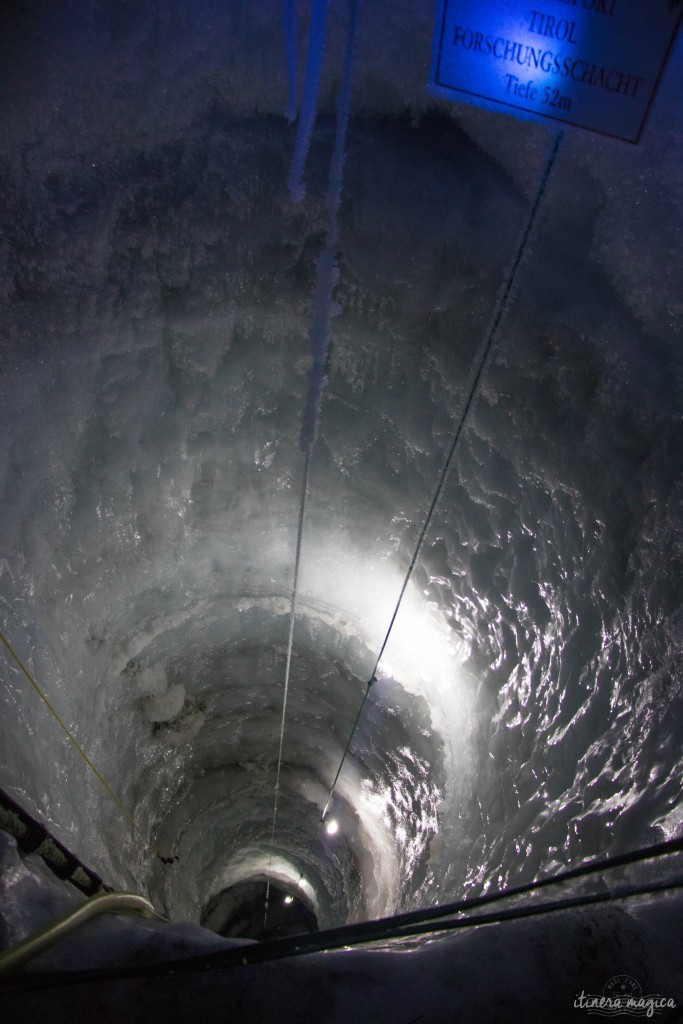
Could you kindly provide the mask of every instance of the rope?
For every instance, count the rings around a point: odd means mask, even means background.
[[[311,854],[320,829],[323,824],[333,796],[334,792],[358,725],[372,685],[377,680],[374,675],[366,684],[366,689],[360,704],[345,747],[334,779],[329,791],[326,803],[317,823],[307,851],[307,857]],[[302,869],[297,880],[294,891],[295,895],[299,888],[304,874]]]
[[[24,675],[48,709],[79,754],[104,788],[111,799],[141,839],[147,848],[163,865],[166,870],[174,858],[165,857],[153,847],[150,837],[139,827],[131,814],[84,750],[29,671],[3,632],[0,629],[0,640]],[[199,905],[175,877],[172,881],[199,910]]]
[[[338,215],[342,192],[347,130],[350,114],[354,55],[360,0],[351,0],[342,81],[338,101],[335,140],[330,166],[327,198],[328,206],[327,229],[325,245],[318,261],[315,291],[312,304],[312,320],[309,335],[312,363],[308,375],[309,385],[302,420],[300,444],[305,456],[299,511],[293,583],[290,604],[289,628],[280,734],[264,912],[264,929],[267,925],[270,891],[270,877],[276,825],[286,711],[288,696],[302,544],[312,453],[316,438],[326,380],[325,370],[329,352],[331,319],[333,315],[333,292],[338,276],[336,253],[338,233]],[[303,169],[299,147],[304,116],[302,111],[289,186],[298,200],[303,196],[301,177]],[[328,0],[318,0],[313,13],[324,18]],[[315,33],[311,27],[311,41]],[[322,51],[318,56],[322,61]]]
[[[0,630],[0,639],[22,672],[51,713],[72,744],[105,789],[112,800],[146,845],[151,849],[151,839],[139,828],[132,815],[127,809],[85,752],[37,683],[4,634]]]
[[[533,203],[526,221],[508,277],[500,291],[491,321],[483,338],[472,366],[467,396],[454,434],[453,439],[424,522],[419,534],[416,546],[401,587],[396,604],[367,685],[324,808],[309,847],[309,856],[325,817],[354,736],[372,684],[376,679],[376,675],[394,626],[402,601],[416,565],[427,533],[439,502],[468,416],[492,348],[493,342],[515,282],[516,276],[522,262],[527,244],[556,159],[563,133],[559,132],[556,136]],[[294,890],[299,888],[303,875],[302,870]]]
[[[389,625],[374,666],[372,676],[376,673],[393,629],[405,593],[418,559],[435,511],[440,500],[455,454],[461,436],[489,358],[495,336],[504,312],[516,278],[556,158],[562,136],[562,131],[556,137],[535,198],[527,219],[509,275],[502,288],[488,329],[480,345],[470,373],[470,381],[466,399],[454,435],[452,443],[445,462],[431,503],[419,535],[415,550],[403,582]]]
[[[270,878],[277,814],[286,712],[288,696],[293,645],[293,636],[296,612],[303,532],[310,470],[311,450],[306,453],[300,499],[293,583],[290,601],[289,627],[280,731],[279,746],[270,841],[269,858],[264,913],[264,929],[267,924],[270,890]]]
[[[354,736],[372,685],[376,681],[376,677],[373,675],[366,685],[366,689],[354,721],[351,731],[332,785],[330,789],[329,796],[322,814],[318,828],[324,819],[328,809],[339,777]]]

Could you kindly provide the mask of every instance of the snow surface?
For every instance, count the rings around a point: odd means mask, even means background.
[[[283,116],[289,98],[285,35],[269,3],[110,4],[66,2],[6,6],[0,57],[12,88],[1,107],[1,491],[0,604],[2,628],[157,851],[180,858],[165,870],[133,832],[8,658],[2,666],[0,781],[110,883],[144,892],[173,916],[194,919],[221,889],[271,870],[283,885],[301,883],[323,926],[380,915],[514,884],[602,853],[629,849],[681,833],[683,574],[681,151],[681,42],[676,45],[640,146],[569,130],[563,139],[514,295],[331,808],[340,833],[313,836],[460,414],[469,367],[510,264],[552,141],[552,129],[432,99],[425,89],[431,52],[432,5],[366,5],[360,24],[336,252],[339,273],[319,431],[312,458],[275,848],[268,850],[302,461],[299,439],[308,381],[311,303],[327,222],[326,194],[345,32],[345,5],[331,5],[318,111],[305,170],[306,199],[295,203],[287,188],[296,130]],[[308,6],[299,4],[300,69],[305,58]]]

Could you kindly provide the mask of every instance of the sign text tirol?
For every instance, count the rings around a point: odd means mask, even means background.
[[[501,109],[532,119],[550,118],[635,142],[639,137],[681,17],[682,0],[513,0],[441,0],[436,27],[431,89],[453,100]]]

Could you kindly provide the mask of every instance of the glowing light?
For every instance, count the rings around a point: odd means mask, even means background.
[[[330,835],[333,835],[337,833],[339,827],[337,821],[331,818],[325,825],[327,833]]]
[[[213,892],[219,892],[232,886],[269,874],[272,880],[284,890],[299,890],[316,912],[318,905],[317,895],[314,888],[298,868],[281,856],[256,846],[246,846],[239,851],[217,876]]]
[[[284,903],[287,904],[291,904],[293,901],[293,897],[290,895],[286,895],[284,898]]]
[[[311,533],[311,544],[315,544],[316,557],[307,561],[301,568],[301,612],[331,623],[339,635],[360,636],[373,652],[378,650],[392,616],[404,577],[397,567],[372,558],[349,538],[334,540]],[[440,612],[411,581],[404,595],[389,644],[381,663],[381,671],[403,681],[413,680],[417,689],[421,683],[435,681],[446,676],[452,679],[456,665],[466,653]],[[329,604],[333,594],[334,605]]]

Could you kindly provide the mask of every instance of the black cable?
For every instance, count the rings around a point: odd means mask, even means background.
[[[342,194],[344,165],[346,157],[346,139],[351,107],[354,58],[361,0],[350,0],[342,80],[337,106],[337,124],[330,168],[327,199],[328,213],[325,245],[317,264],[316,283],[312,307],[312,319],[309,337],[313,362],[308,373],[309,385],[302,421],[300,443],[305,455],[305,466],[301,494],[297,536],[294,579],[290,608],[290,619],[280,739],[264,911],[264,929],[267,924],[271,879],[270,874],[276,825],[285,722],[292,653],[298,582],[311,460],[317,433],[324,390],[327,383],[325,371],[329,356],[330,334],[334,287],[337,279],[336,249],[338,236],[338,217]],[[293,171],[289,187],[295,191],[303,187]],[[311,847],[320,827],[319,821]],[[359,712],[349,742],[358,720]]]
[[[458,930],[503,923],[622,900],[683,889],[683,878],[641,886],[625,886],[613,892],[593,893],[545,903],[533,904],[467,918],[450,919],[435,925],[431,923],[414,925],[402,930],[374,935],[367,935],[350,925],[350,932],[340,939],[324,943],[319,942],[327,933],[277,940],[267,943],[253,943],[224,952],[130,968],[74,971],[32,972],[9,978],[0,984],[0,991],[38,991],[81,984],[128,980],[139,978],[186,976],[276,960],[327,952],[381,941],[404,940],[438,932],[446,933]],[[308,939],[318,939],[317,943],[304,942]]]
[[[309,858],[330,805],[335,789],[349,750],[372,685],[376,680],[374,674],[367,683],[364,695],[360,704],[345,747],[334,779],[329,791],[327,800],[323,810],[319,818],[307,852]],[[298,890],[304,874],[303,868],[298,877],[294,891],[294,896]]]
[[[264,909],[264,929],[267,925],[271,882],[271,871],[279,796],[285,726],[293,648],[294,629],[296,617],[304,524],[309,483],[312,447],[308,446],[305,455],[304,469],[300,494],[300,502],[297,529],[294,571],[290,602],[289,625],[279,743],[270,840],[268,870]]]
[[[374,673],[366,685],[366,689],[357,713],[336,774],[329,793],[328,799],[319,824],[321,824],[328,808],[345,760],[349,750],[372,685],[376,680]]]
[[[563,133],[559,132],[556,136],[533,203],[528,216],[509,274],[500,291],[491,321],[473,361],[467,395],[439,481],[417,541],[416,548],[410,563],[387,631],[371,675],[375,676],[391,633],[407,587],[413,572],[429,527],[442,493],[461,436],[483,373],[489,358],[495,336],[514,285],[516,276],[522,262],[525,250],[539,210],[559,148]]]
[[[127,968],[58,972],[30,972],[2,981],[2,990],[39,990],[91,982],[199,973],[242,965],[322,952],[372,942],[411,938],[420,935],[499,923],[631,898],[683,888],[683,879],[639,885],[628,885],[613,891],[571,896],[545,903],[526,904],[500,911],[455,918],[454,914],[465,914],[474,907],[481,907],[553,884],[635,863],[683,852],[683,836],[648,848],[594,861],[575,869],[513,889],[421,911],[416,911],[384,919],[339,927],[322,932],[251,944],[189,958]]]
[[[367,941],[403,934],[413,934],[405,930],[414,925],[422,929],[415,934],[441,929],[441,919],[450,918],[455,914],[466,914],[473,909],[491,905],[555,885],[644,861],[683,852],[683,836],[679,838],[609,858],[596,859],[578,867],[561,873],[506,890],[435,907],[417,910],[386,918],[330,929],[313,936],[299,937],[294,940],[284,940],[297,943],[297,952],[319,951],[316,942],[322,938],[326,941],[322,949],[333,948],[335,944],[346,945],[357,935],[365,936],[354,941]]]
[[[379,651],[331,788],[325,807],[316,827],[309,849],[310,854],[322,824],[348,753],[372,684],[376,679],[377,672],[396,620],[405,593],[415,567],[435,511],[439,502],[458,444],[492,348],[493,342],[516,278],[558,151],[562,136],[561,131],[556,136],[533,204],[528,215],[508,277],[500,291],[491,321],[482,341],[472,366],[468,391],[448,455],[445,462],[398,597],[390,622]],[[302,870],[295,888],[299,887],[303,874]]]

